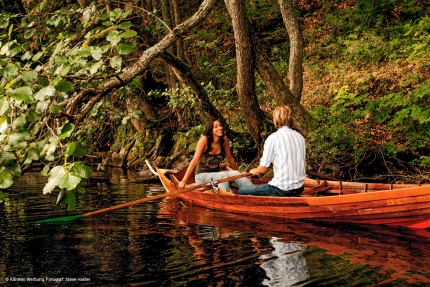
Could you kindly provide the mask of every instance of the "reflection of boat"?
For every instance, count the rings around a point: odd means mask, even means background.
[[[252,234],[252,238],[276,238],[284,243],[297,242],[310,246],[316,246],[326,250],[326,254],[348,256],[350,264],[360,263],[371,266],[380,270],[376,272],[389,274],[388,281],[403,278],[411,283],[415,281],[429,283],[430,279],[424,276],[429,270],[430,245],[428,237],[416,236],[413,230],[377,226],[363,225],[337,224],[335,229],[331,223],[317,224],[299,220],[281,218],[253,217],[248,215],[225,212],[220,210],[216,211],[196,206],[184,206],[179,199],[166,199],[161,203],[160,213],[167,215],[184,228],[179,229],[188,232],[186,236],[197,240],[196,235],[197,226],[210,226],[217,230],[214,236],[213,240],[236,237],[243,238],[245,233]],[[262,247],[256,242],[256,249]],[[196,242],[193,246],[200,246]]]
[[[235,213],[246,214],[257,216],[304,219],[343,220],[364,220],[363,223],[382,223],[374,219],[383,220],[391,219],[391,223],[395,222],[394,218],[402,218],[396,221],[396,225],[406,226],[414,228],[425,228],[430,227],[430,185],[396,184],[364,183],[305,179],[305,190],[301,197],[285,197],[249,196],[226,194],[218,194],[196,190],[186,192],[175,195],[181,200],[190,204],[207,208]],[[161,181],[167,192],[180,192],[177,182],[182,178],[184,172],[177,172],[158,169],[157,172]],[[194,178],[190,178],[189,186],[193,185]],[[405,220],[409,218],[413,221]]]

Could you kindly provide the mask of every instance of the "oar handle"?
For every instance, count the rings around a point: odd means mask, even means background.
[[[138,204],[159,199],[162,198],[179,194],[194,190],[201,188],[209,188],[208,184],[210,184],[210,182],[201,184],[182,189],[179,189],[173,192],[169,192],[153,196],[122,204],[86,213],[81,216],[84,217],[91,216],[93,215],[119,209]],[[252,175],[251,173],[243,173],[238,175],[221,179],[217,181],[219,183],[231,181],[236,179]]]

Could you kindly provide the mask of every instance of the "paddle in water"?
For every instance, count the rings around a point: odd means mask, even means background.
[[[59,217],[40,220],[29,222],[26,224],[38,224],[61,223],[71,221],[90,216],[111,211],[127,207],[134,205],[151,201],[170,196],[172,196],[194,190],[199,189],[207,190],[212,188],[212,182],[205,183],[196,185],[182,189],[177,190],[173,192],[169,192],[137,200],[131,202],[125,203],[110,207],[82,214],[78,214],[69,216],[65,216]],[[216,182],[220,183],[225,182],[252,175],[249,173],[243,173],[238,175],[221,179]]]

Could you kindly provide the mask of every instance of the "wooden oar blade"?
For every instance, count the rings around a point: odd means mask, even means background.
[[[51,218],[40,220],[29,222],[25,223],[28,225],[45,224],[61,224],[76,220],[81,218],[84,216],[81,214],[76,214],[78,215],[65,216],[53,218]]]

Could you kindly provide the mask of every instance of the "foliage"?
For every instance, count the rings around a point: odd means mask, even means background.
[[[365,93],[359,94],[351,92],[347,86],[340,89],[331,106],[327,108],[320,106],[313,108],[314,127],[308,142],[309,158],[325,163],[336,163],[339,167],[346,166],[356,169],[365,158],[371,154],[389,158],[396,158],[400,155],[412,157],[411,164],[429,168],[429,156],[414,157],[414,155],[429,152],[430,142],[430,100],[428,96],[430,92],[428,80],[418,88],[408,93],[401,92],[382,95],[376,98],[371,98]]]
[[[46,164],[43,173],[49,178],[43,192],[50,193],[56,188],[60,189],[57,203],[67,203],[70,211],[75,206],[75,195],[83,194],[82,180],[91,176],[91,169],[81,162],[74,161],[85,155],[89,149],[96,149],[97,143],[110,145],[113,137],[112,124],[126,124],[129,118],[138,118],[138,111],[124,109],[120,112],[110,99],[103,100],[96,104],[86,119],[76,126],[68,115],[67,109],[73,109],[72,99],[78,97],[103,82],[108,75],[126,68],[123,58],[135,52],[136,43],[135,38],[137,34],[132,28],[133,24],[125,19],[130,15],[120,9],[114,9],[107,13],[103,8],[92,3],[87,7],[66,6],[53,13],[40,13],[44,8],[49,9],[41,2],[27,15],[12,15],[2,11],[0,18],[0,66],[2,77],[0,81],[0,167],[1,177],[0,188],[5,189],[21,176],[22,170],[30,167],[33,161],[40,161]],[[117,91],[116,98],[127,93],[128,86]]]

